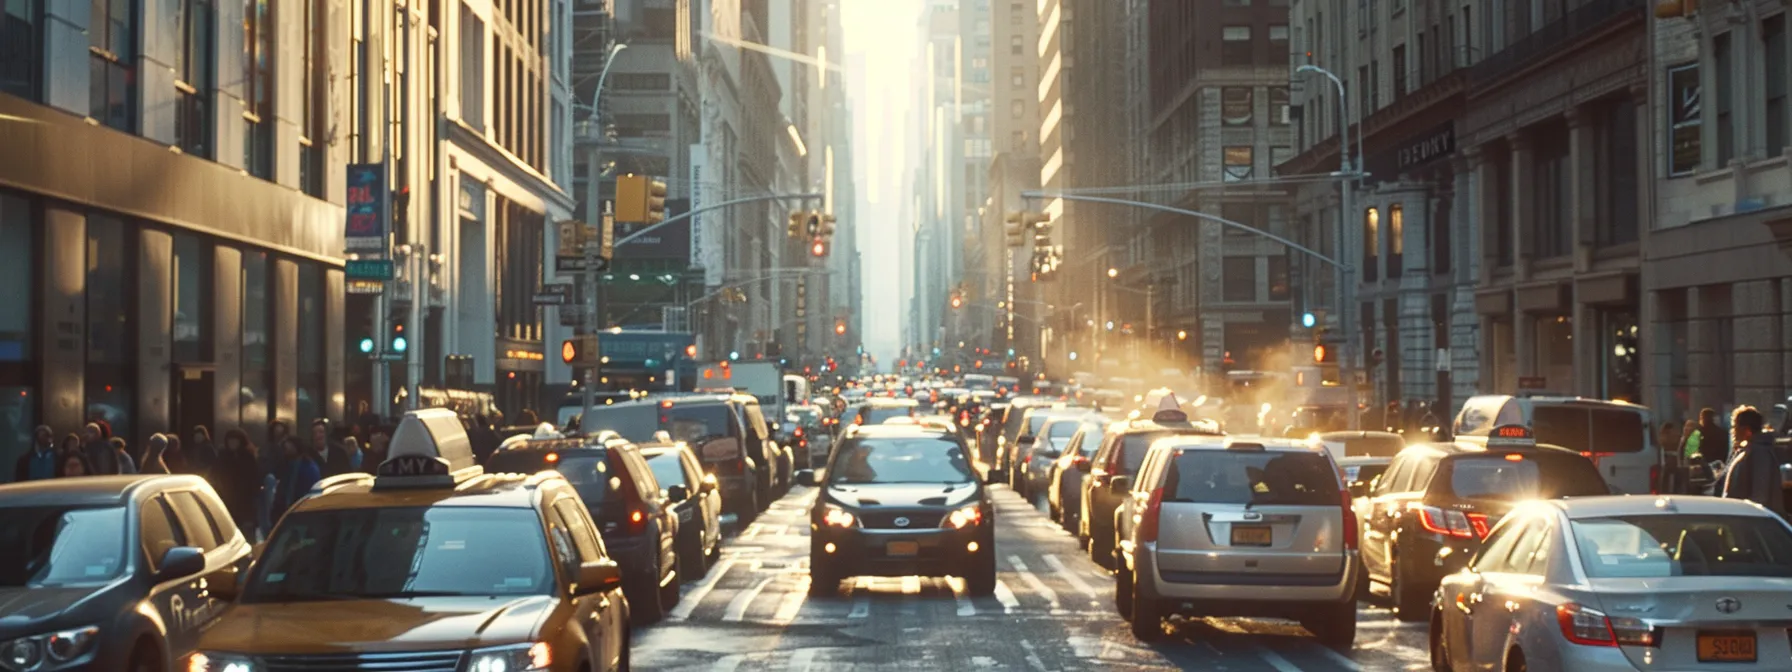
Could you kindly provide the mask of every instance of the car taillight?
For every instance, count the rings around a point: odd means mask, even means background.
[[[1355,515],[1349,490],[1341,490],[1341,509],[1343,525],[1343,540],[1346,550],[1356,550],[1359,546],[1359,533],[1358,522]]]
[[[1556,609],[1557,619],[1563,635],[1571,643],[1588,646],[1639,646],[1654,647],[1659,646],[1659,637],[1654,628],[1645,622],[1635,618],[1623,617],[1609,617],[1601,611],[1572,602],[1559,605]]]
[[[794,431],[794,436],[799,438],[805,435],[804,429],[800,427],[796,427]]]
[[[1085,456],[1078,454],[1073,457],[1071,461],[1071,466],[1074,468],[1081,468],[1081,466],[1088,463],[1089,459]]]
[[[1478,538],[1484,539],[1488,534],[1490,529],[1489,518],[1486,514],[1476,513],[1468,513],[1466,515],[1473,531]]]
[[[636,535],[644,533],[647,525],[646,517],[643,511],[639,509],[634,509],[630,511],[627,528],[630,535]]]
[[[1469,538],[1477,536],[1475,529],[1468,516],[1460,511],[1443,509],[1416,503],[1407,505],[1409,509],[1419,515],[1421,526],[1427,531],[1452,537]]]
[[[1649,472],[1649,476],[1650,490],[1652,495],[1659,495],[1661,487],[1661,465],[1651,465]]]
[[[1164,495],[1163,489],[1159,488],[1152,491],[1144,510],[1140,515],[1135,532],[1139,543],[1152,543],[1158,540],[1159,523]]]

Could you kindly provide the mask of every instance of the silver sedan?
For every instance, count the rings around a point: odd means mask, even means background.
[[[1430,622],[1431,659],[1435,670],[1470,671],[1572,670],[1578,672],[1654,670],[1792,670],[1792,525],[1750,502],[1693,496],[1601,497],[1533,502],[1513,510],[1493,530],[1465,569],[1441,581]]]

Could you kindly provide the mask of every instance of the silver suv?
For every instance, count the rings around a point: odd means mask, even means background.
[[[1298,621],[1330,648],[1349,649],[1356,631],[1355,588],[1359,573],[1357,521],[1331,456],[1294,440],[1251,437],[1175,436],[1153,443],[1136,477],[1113,477],[1108,487],[1126,493],[1116,517],[1121,567],[1116,574],[1115,603],[1121,616],[1130,621],[1133,634],[1144,642],[1163,635],[1162,620],[1170,615],[1266,617]]]

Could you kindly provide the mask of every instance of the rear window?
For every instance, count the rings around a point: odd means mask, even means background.
[[[1365,484],[1372,483],[1374,479],[1386,473],[1390,464],[1367,464],[1365,465],[1348,465],[1343,467],[1347,481],[1354,483],[1359,482]]]
[[[899,406],[892,407],[886,406],[882,407],[866,407],[861,410],[860,416],[864,424],[874,425],[881,424],[890,419],[902,417],[909,417],[913,415],[913,407]]]
[[[680,456],[674,451],[645,456],[646,460],[657,481],[662,488],[669,488],[674,485],[688,485]]]
[[[1175,435],[1171,432],[1147,432],[1126,435],[1119,446],[1119,453],[1120,474],[1129,475],[1136,475],[1146,456],[1151,443],[1160,438]]]
[[[661,423],[673,441],[700,444],[716,438],[733,436],[735,432],[734,416],[724,404],[702,404],[698,405],[677,405],[660,410]],[[651,434],[645,438],[624,435],[632,441],[644,442],[653,441]]]
[[[599,405],[591,410],[589,421],[581,421],[581,428],[593,435],[604,430],[612,430],[633,442],[645,442],[653,440],[654,433],[659,430],[657,409],[644,405],[609,407]]]
[[[1387,437],[1360,437],[1344,440],[1344,457],[1382,457],[1391,458],[1398,454],[1406,445],[1402,439]]]
[[[1337,506],[1340,502],[1338,474],[1324,455],[1303,452],[1186,450],[1179,451],[1171,464],[1164,481],[1165,501],[1242,505]]]
[[[579,494],[580,499],[590,506],[608,501],[621,482],[619,469],[613,468],[606,460],[607,453],[596,452],[572,455],[535,451],[500,451],[491,457],[486,470],[493,473],[520,473],[527,474],[550,470],[558,470]],[[560,455],[554,462],[548,462],[547,455]]]
[[[1640,413],[1632,410],[1612,408],[1592,408],[1577,406],[1551,406],[1539,404],[1532,409],[1532,429],[1537,443],[1560,446],[1578,452],[1605,453],[1634,453],[1643,451],[1648,441],[1644,431],[1644,422]]]
[[[1047,414],[1030,414],[1026,419],[1026,427],[1021,436],[1036,436],[1040,430],[1050,418]]]
[[[1458,457],[1450,461],[1448,481],[1451,495],[1468,499],[1510,500],[1545,499],[1610,494],[1610,490],[1591,462],[1577,455],[1524,456],[1516,461],[1507,457],[1512,454]]]
[[[1792,534],[1774,517],[1676,514],[1629,516],[1576,520],[1571,523],[1587,574],[1593,578],[1656,578],[1678,576],[1722,576],[1792,578]]]

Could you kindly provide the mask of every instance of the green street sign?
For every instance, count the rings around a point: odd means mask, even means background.
[[[379,280],[392,280],[395,275],[395,269],[394,262],[389,259],[358,259],[345,261],[345,278],[350,279]]]

